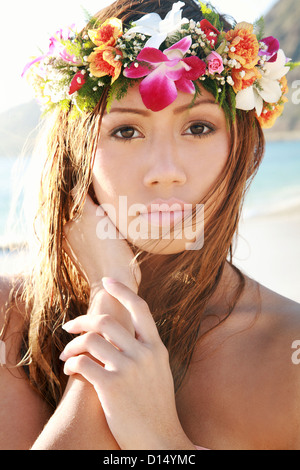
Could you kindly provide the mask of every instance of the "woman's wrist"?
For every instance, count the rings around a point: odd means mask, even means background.
[[[135,332],[134,328],[132,324],[130,313],[128,311],[118,300],[113,297],[105,290],[102,283],[96,283],[91,287],[89,307],[87,313],[93,315],[98,315],[109,314],[134,336]]]
[[[102,268],[100,274],[99,272],[99,277],[89,280],[91,297],[96,295],[99,291],[103,290],[102,278],[105,277],[113,278],[117,281],[122,283],[128,287],[132,290],[137,294],[139,286],[136,278],[134,274],[130,268],[126,268],[126,269],[118,267],[112,266],[114,267],[108,267],[104,269]]]

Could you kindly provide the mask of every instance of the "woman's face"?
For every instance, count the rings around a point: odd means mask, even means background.
[[[120,101],[114,101],[110,112],[103,117],[93,173],[93,185],[97,198],[124,237],[139,248],[154,253],[166,254],[183,252],[195,238],[195,234],[202,230],[201,223],[203,212],[200,207],[198,226],[193,225],[193,233],[188,216],[191,208],[197,207],[216,181],[223,169],[229,154],[230,140],[224,112],[215,101],[212,95],[204,89],[191,108],[192,95],[180,91],[175,102],[160,112],[152,112],[144,106],[137,85]],[[175,233],[169,233],[176,222]],[[184,229],[189,226],[190,231]]]

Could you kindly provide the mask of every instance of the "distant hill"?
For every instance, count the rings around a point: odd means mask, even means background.
[[[296,61],[300,61],[300,4],[299,0],[279,0],[272,8],[265,17],[265,35],[268,36],[273,35],[279,40],[281,48],[286,52],[286,55]]]
[[[272,8],[265,17],[265,36],[274,36],[279,40],[281,49],[283,49],[287,57],[292,59],[293,63],[300,61],[300,4],[299,0],[279,0]],[[300,139],[300,104],[293,104],[292,97],[297,90],[291,86],[299,79],[297,89],[300,90],[300,69],[300,67],[290,72],[287,77],[290,91],[288,95],[289,101],[285,106],[284,114],[282,118],[278,119],[274,127],[270,130],[266,131],[266,136],[275,137],[279,138],[282,133],[290,133],[296,136]],[[297,93],[298,101],[300,96],[300,91]]]
[[[25,141],[29,151],[36,134],[34,130],[38,124],[40,116],[40,109],[34,100],[30,102],[11,109],[4,113],[0,114],[0,156],[15,156],[19,155],[23,148]],[[274,36],[279,39],[281,48],[285,51],[286,55],[295,62],[300,61],[300,4],[299,0],[279,0],[272,8],[265,17],[265,36]],[[285,107],[284,116],[278,120],[274,127],[265,132],[267,139],[277,139],[293,137],[300,138],[300,104],[293,104],[292,97],[296,90],[292,86],[295,81],[300,79],[300,67],[289,73],[288,78],[290,91],[288,96],[289,100]],[[300,90],[297,94],[298,98],[300,97]]]

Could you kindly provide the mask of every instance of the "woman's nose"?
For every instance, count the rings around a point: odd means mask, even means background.
[[[185,170],[176,145],[169,143],[164,140],[164,142],[158,142],[154,143],[146,156],[147,166],[144,177],[144,184],[147,186],[157,185],[159,184],[169,186],[174,184],[178,185],[182,185],[186,183],[187,177]]]

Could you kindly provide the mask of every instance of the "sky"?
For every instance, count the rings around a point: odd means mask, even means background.
[[[0,46],[1,67],[0,80],[0,114],[10,108],[29,101],[35,97],[26,80],[21,78],[22,70],[31,57],[40,55],[39,48],[44,52],[48,51],[49,39],[58,29],[67,27],[74,23],[80,27],[84,25],[85,19],[83,11],[83,7],[89,12],[93,14],[102,8],[112,3],[112,0],[52,0],[48,2],[37,0],[15,0],[4,3],[1,9],[0,20],[0,28],[2,40]],[[244,21],[253,22],[262,15],[266,13],[278,0],[212,0],[212,4],[217,7],[220,12],[231,15],[238,21]]]

